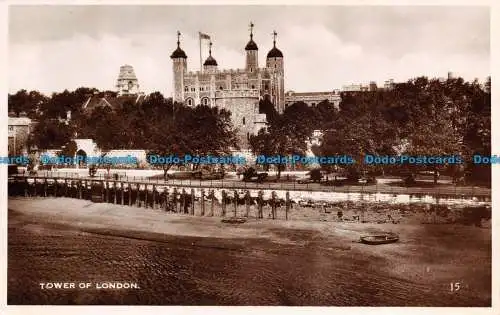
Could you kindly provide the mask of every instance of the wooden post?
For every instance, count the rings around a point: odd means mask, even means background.
[[[164,210],[167,211],[168,211],[168,187],[165,187],[164,190]]]
[[[78,183],[78,190],[79,190],[78,195],[79,197],[77,198],[82,199],[82,180],[79,180]]]
[[[235,189],[234,191],[234,204],[233,217],[236,217],[237,215],[237,210],[239,195],[238,197],[238,193]]]
[[[258,218],[263,218],[263,192],[261,191],[259,191],[258,196]]]
[[[101,199],[103,203],[105,200],[105,192],[104,181],[99,181],[101,189]]]
[[[121,193],[121,205],[124,205],[124,183],[122,182],[120,183]]]
[[[274,191],[272,192],[271,205],[271,213],[273,221],[275,219],[276,205],[276,196]]]
[[[58,183],[57,182],[57,178],[54,178],[54,197],[57,197],[57,187]]]
[[[25,176],[24,185],[24,196],[27,197],[28,197],[28,181],[26,177]]]
[[[48,185],[47,178],[45,178],[44,183],[44,197],[47,197],[47,191]]]
[[[66,177],[65,180],[65,191],[64,196],[67,197],[68,197],[68,182]]]
[[[109,203],[109,182],[106,181],[105,183],[106,199],[105,198],[106,203]]]
[[[148,208],[148,186],[149,185],[145,184],[145,197],[144,208]]]
[[[205,190],[203,189],[201,189],[201,195],[200,199],[201,203],[201,216],[204,216],[205,214]]]
[[[140,186],[141,185],[137,184],[135,185],[137,190],[136,199],[136,206],[139,207],[140,207]]]
[[[156,197],[156,185],[153,185],[152,192],[152,209],[155,209]]]
[[[251,197],[249,192],[248,189],[245,195],[245,201],[246,211],[246,215],[245,215],[248,219],[249,215],[250,207],[250,203]]]
[[[132,185],[129,183],[127,183],[128,193],[128,205],[131,206],[132,204]]]
[[[34,180],[34,190],[33,194],[36,198],[37,194],[36,185],[37,184],[36,179],[35,177]]]
[[[175,212],[177,212],[177,189],[178,188],[174,187],[173,196],[173,205],[172,210]]]
[[[114,193],[112,194],[114,194],[113,203],[116,204],[117,204],[117,188],[116,181],[113,181],[113,189]]]
[[[191,215],[194,215],[195,214],[194,210],[195,196],[194,190],[192,187],[191,192]]]
[[[210,216],[214,216],[214,207],[215,199],[214,190],[212,189],[210,193],[211,201],[211,207]]]
[[[226,191],[224,190],[222,190],[222,214],[220,214],[224,217],[226,214]]]
[[[290,195],[289,191],[286,192],[285,209],[285,219],[288,220],[288,214],[290,206]]]
[[[181,199],[182,197],[181,211],[182,213],[186,213],[185,209],[186,203],[186,192],[184,188],[182,190],[182,195]]]

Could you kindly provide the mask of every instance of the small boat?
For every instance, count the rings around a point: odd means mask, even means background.
[[[360,238],[360,242],[366,244],[375,245],[392,243],[396,242],[400,239],[399,238],[396,234],[385,233],[383,234],[371,235],[365,236],[361,236]]]
[[[239,224],[244,223],[248,220],[246,218],[236,217],[233,217],[229,218],[225,218],[220,221],[224,223]]]

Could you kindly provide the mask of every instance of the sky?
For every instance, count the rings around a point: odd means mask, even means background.
[[[254,39],[259,48],[259,63],[263,68],[267,53],[272,47],[272,31],[277,31],[277,47],[284,53],[285,89],[299,92],[330,91],[349,84],[376,82],[381,86],[385,80],[392,78],[397,82],[420,76],[445,77],[449,71],[468,80],[478,78],[482,82],[490,73],[490,13],[488,7],[432,6],[312,6],[128,6],[122,5],[32,6],[9,6],[9,94],[21,89],[40,91],[45,94],[75,89],[80,86],[95,87],[101,90],[113,90],[121,65],[128,64],[133,66],[143,93],[159,91],[168,97],[172,95],[172,64],[170,55],[176,47],[176,31],[181,31],[181,48],[188,54],[188,71],[198,71],[200,66],[198,31],[210,35],[213,43],[212,54],[221,69],[243,68],[245,63],[245,46],[249,39],[249,22],[254,22]],[[203,43],[203,61],[208,55],[207,43]]]

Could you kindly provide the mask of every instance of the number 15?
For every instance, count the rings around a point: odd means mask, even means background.
[[[460,290],[460,283],[458,282],[454,283],[450,283],[450,290],[451,292],[455,292]]]

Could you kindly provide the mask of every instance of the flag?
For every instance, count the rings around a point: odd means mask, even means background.
[[[205,39],[210,40],[210,36],[206,34],[199,32],[200,39]]]

